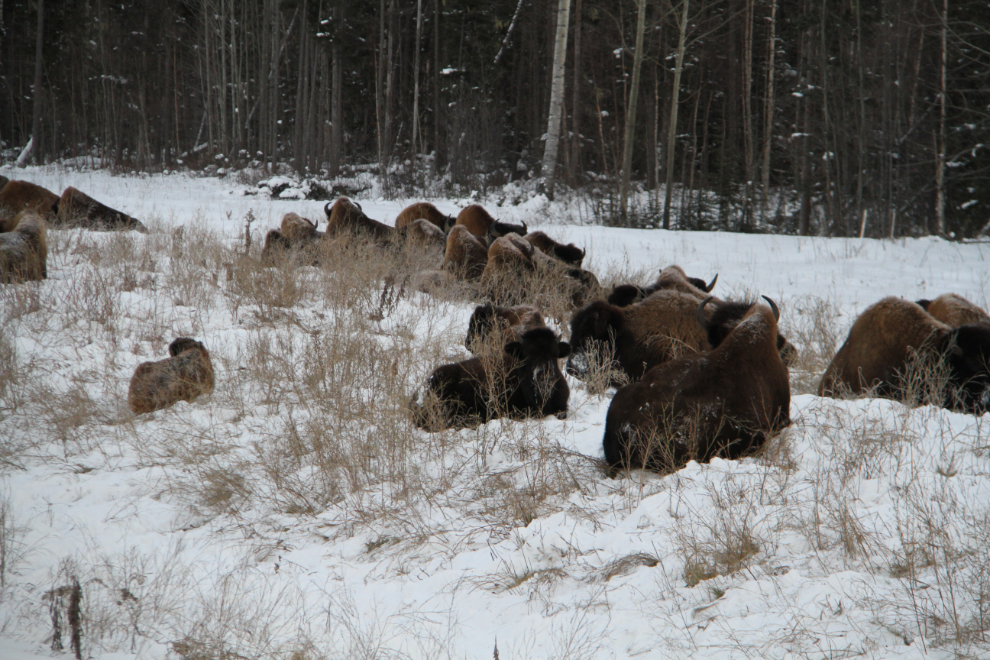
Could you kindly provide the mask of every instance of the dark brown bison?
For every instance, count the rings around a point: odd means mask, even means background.
[[[59,225],[70,227],[79,227],[92,230],[135,230],[147,234],[147,228],[138,220],[126,214],[109,207],[70,186],[64,190],[58,204],[57,221]]]
[[[2,175],[0,175],[0,190],[3,190],[2,189],[10,179]]]
[[[477,355],[483,352],[487,346],[496,345],[500,348],[510,341],[518,340],[524,332],[535,327],[545,327],[546,323],[539,309],[531,305],[522,305],[511,307],[498,306],[487,303],[476,307],[470,319],[465,346],[471,353]]]
[[[12,180],[4,184],[0,191],[0,232],[12,231],[15,225],[14,219],[21,211],[30,210],[37,212],[48,224],[55,223],[59,205],[59,196],[38,185],[26,181]]]
[[[524,234],[524,238],[542,252],[563,262],[573,266],[580,267],[586,254],[586,250],[579,249],[573,244],[564,245],[551,238],[545,233],[541,231],[535,231]]]
[[[136,369],[130,383],[128,399],[131,410],[136,414],[147,413],[170,407],[181,400],[192,402],[200,395],[211,393],[214,387],[214,374],[209,353],[203,344],[190,338],[182,337],[173,341],[168,348],[170,357],[159,361],[142,363]]]
[[[455,225],[447,236],[443,265],[443,269],[453,274],[460,279],[473,280],[481,277],[485,270],[488,259],[488,249],[465,226]]]
[[[711,282],[707,284],[699,278],[689,277],[677,264],[660,270],[657,280],[652,284],[645,286],[626,284],[615,286],[608,297],[608,302],[623,308],[660,290],[675,290],[695,296],[700,300],[705,298],[714,288],[717,281],[717,273]]]
[[[503,223],[496,220],[480,205],[475,204],[465,207],[458,215],[455,224],[466,227],[472,234],[489,245],[495,239],[510,233],[516,233],[523,236],[527,232],[525,223],[518,225]]]
[[[537,327],[524,332],[519,340],[506,344],[502,353],[489,359],[475,358],[439,367],[429,377],[425,393],[419,393],[410,404],[414,424],[430,432],[451,428],[471,427],[506,415],[518,418],[549,415],[566,416],[569,389],[557,361],[569,353],[569,346],[547,327]]]
[[[404,208],[396,218],[395,225],[395,229],[400,229],[418,219],[423,219],[428,221],[443,231],[446,235],[456,222],[456,218],[442,213],[432,204],[428,202],[418,202]]]
[[[346,233],[369,237],[378,245],[387,246],[393,241],[394,229],[387,225],[372,219],[365,215],[359,204],[353,202],[346,197],[341,197],[332,204],[327,203],[324,208],[328,221],[327,233],[328,237],[335,238]]]
[[[750,304],[746,314],[709,353],[679,358],[650,369],[639,382],[626,385],[618,390],[609,407],[603,441],[605,459],[612,470],[642,468],[665,472],[675,470],[691,459],[706,462],[717,456],[734,459],[758,449],[767,438],[789,425],[790,396],[788,374],[777,349],[776,329],[779,313],[775,304],[767,297],[770,307]],[[704,301],[696,312],[704,320]]]
[[[952,327],[975,323],[990,324],[990,316],[982,309],[968,300],[956,294],[950,293],[941,295],[933,300],[920,300],[916,302],[934,318]]]
[[[867,308],[855,321],[844,344],[835,355],[819,384],[819,395],[834,397],[871,391],[877,396],[899,400],[926,400],[949,409],[979,414],[985,412],[990,404],[990,326],[981,323],[967,324],[954,328],[934,318],[916,303],[889,296]]]
[[[32,210],[23,210],[15,216],[12,230],[0,234],[0,282],[17,282],[43,279],[47,277],[47,236],[46,223],[40,214]]]

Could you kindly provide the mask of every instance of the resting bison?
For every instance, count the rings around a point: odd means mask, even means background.
[[[15,217],[12,230],[0,234],[0,282],[16,282],[43,279],[47,277],[47,243],[46,224],[41,215],[32,210],[23,210]]]
[[[419,202],[411,205],[402,210],[396,218],[395,225],[395,229],[400,229],[418,219],[423,219],[428,221],[443,231],[446,235],[454,225],[456,221],[455,217],[446,215],[441,212],[432,204],[428,202]]]
[[[426,219],[420,218],[405,223],[402,227],[396,227],[396,234],[404,239],[407,244],[416,245],[428,248],[435,248],[441,251],[445,250],[447,236],[442,229]]]
[[[280,225],[281,234],[291,242],[302,244],[319,238],[320,234],[317,229],[317,224],[293,212],[289,212],[284,215]]]
[[[949,293],[942,295],[931,301],[925,300],[920,300],[916,303],[921,306],[934,318],[952,327],[956,327],[967,324],[978,323],[990,324],[990,317],[985,311],[966,299],[956,294]]]
[[[425,395],[418,394],[410,404],[414,424],[430,432],[451,428],[471,427],[506,415],[518,418],[549,415],[566,416],[569,389],[557,361],[569,353],[569,344],[561,341],[548,327],[528,329],[518,340],[506,344],[502,353],[487,361],[477,357],[438,367],[429,378]]]
[[[482,276],[485,270],[488,258],[488,249],[464,226],[454,226],[447,237],[443,265],[443,269],[453,274],[460,279],[474,280]]]
[[[835,355],[819,386],[819,395],[837,397],[846,393],[857,394],[873,391],[877,396],[899,400],[927,400],[949,409],[979,414],[985,412],[990,404],[990,326],[981,323],[964,325],[954,328],[934,318],[918,304],[889,296],[866,309],[855,321],[844,344]]]
[[[527,232],[525,223],[518,225],[503,223],[496,220],[480,205],[474,204],[463,209],[458,215],[455,224],[466,227],[473,235],[489,244],[496,238],[503,236],[509,233],[516,233],[522,235]]]
[[[788,374],[777,350],[776,330],[779,313],[775,304],[767,297],[770,307],[752,304],[742,320],[708,353],[676,359],[649,370],[640,382],[629,384],[618,390],[609,407],[603,441],[605,458],[611,469],[644,468],[665,472],[679,468],[689,460],[708,461],[714,457],[737,458],[759,448],[768,436],[775,434],[788,425],[790,396]],[[697,316],[703,320],[706,301],[697,308]]]
[[[317,224],[292,212],[284,214],[279,230],[270,230],[266,236],[261,258],[262,264],[266,266],[278,266],[293,253],[299,253],[304,264],[318,266],[325,255],[325,250],[332,242],[325,234],[317,230]]]
[[[26,181],[13,180],[7,182],[0,190],[0,232],[12,231],[15,225],[14,219],[21,211],[30,210],[37,212],[47,224],[55,222],[59,204],[59,196],[52,192],[40,186]]]
[[[540,230],[524,234],[525,239],[542,252],[572,266],[580,267],[586,254],[586,250],[579,249],[573,244],[564,245],[551,238],[545,233]]]
[[[168,350],[171,357],[159,361],[142,363],[136,369],[130,383],[128,399],[131,410],[136,414],[147,413],[170,407],[180,400],[191,402],[200,395],[211,393],[214,387],[214,374],[209,353],[203,344],[190,338],[182,337],[171,342]]]
[[[394,229],[387,225],[372,219],[365,215],[359,205],[353,202],[346,197],[341,197],[332,204],[328,203],[323,207],[329,221],[326,233],[330,237],[335,238],[346,232],[368,237],[381,246],[388,246],[393,239]]]
[[[660,290],[675,290],[695,296],[700,300],[705,298],[713,289],[717,281],[718,275],[716,274],[712,281],[707,284],[699,278],[688,277],[678,265],[672,265],[660,270],[658,278],[653,284],[646,286],[627,284],[615,286],[608,297],[608,302],[623,308]]]
[[[147,234],[147,228],[138,220],[128,215],[107,206],[70,186],[65,189],[58,204],[57,221],[60,225],[72,227],[80,227],[93,230],[135,230]]]
[[[513,340],[518,340],[524,332],[535,327],[545,327],[546,323],[539,309],[531,305],[522,305],[511,307],[498,306],[488,303],[476,307],[470,319],[465,346],[471,353],[477,355],[483,352],[486,346],[494,344],[500,347]]]

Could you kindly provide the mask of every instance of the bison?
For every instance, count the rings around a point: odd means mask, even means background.
[[[402,227],[396,227],[396,234],[404,239],[406,243],[444,251],[448,237],[441,228],[423,217],[405,223]]]
[[[59,204],[59,196],[38,185],[26,181],[10,180],[0,188],[0,232],[8,232],[13,230],[15,226],[14,220],[22,210],[31,210],[37,212],[45,222],[50,224],[55,222]]]
[[[941,295],[933,300],[920,300],[916,302],[936,319],[952,327],[956,327],[967,324],[978,323],[990,324],[990,317],[985,311],[963,297],[956,294],[949,293]]]
[[[829,365],[819,385],[819,395],[834,397],[871,392],[880,397],[907,401],[926,400],[952,410],[981,414],[990,406],[990,326],[982,323],[966,324],[954,328],[936,319],[916,303],[888,296],[869,307],[855,320],[846,340]]]
[[[660,270],[658,278],[653,284],[646,286],[627,284],[615,286],[608,297],[608,302],[623,308],[660,290],[675,290],[695,296],[700,300],[707,296],[714,288],[717,281],[718,275],[716,274],[711,282],[707,284],[699,278],[688,277],[681,267],[673,265]]]
[[[70,186],[64,190],[58,204],[57,215],[58,224],[70,227],[80,227],[93,230],[134,230],[147,234],[147,228],[138,220],[126,214],[111,208]]]
[[[0,234],[0,282],[14,282],[40,280],[47,277],[47,231],[45,221],[41,215],[33,210],[22,210],[14,219],[12,230]]]
[[[527,233],[526,224],[514,225],[497,221],[480,205],[474,204],[466,207],[458,214],[455,224],[466,227],[473,235],[489,244],[495,239],[510,233],[517,233],[521,235]]]
[[[323,207],[328,219],[327,236],[335,238],[345,233],[351,233],[371,238],[375,243],[381,246],[388,246],[393,239],[394,229],[387,225],[372,219],[365,215],[359,204],[354,203],[346,197],[341,197],[332,204],[328,203]]]
[[[485,270],[488,259],[488,249],[466,227],[455,225],[447,236],[443,265],[443,269],[453,274],[460,279],[474,280],[482,276]]]
[[[170,407],[181,400],[192,402],[200,395],[212,393],[214,386],[214,374],[209,353],[201,342],[185,337],[180,337],[173,341],[168,348],[170,357],[159,361],[142,363],[136,369],[130,383],[128,397],[129,406],[135,414],[147,413]]]
[[[547,327],[537,327],[524,332],[519,339],[506,344],[502,353],[489,359],[475,358],[439,367],[429,377],[425,394],[420,391],[409,404],[415,426],[431,432],[452,428],[470,427],[504,416],[518,418],[549,415],[566,416],[569,389],[557,361],[567,356],[570,346]]]
[[[759,448],[767,438],[789,425],[790,390],[787,370],[778,353],[776,333],[779,312],[774,302],[766,297],[770,307],[751,303],[745,315],[710,352],[676,359],[650,369],[639,382],[626,385],[617,391],[608,409],[603,444],[605,459],[611,470],[642,468],[663,472],[675,470],[691,459],[706,462],[717,456],[732,459],[743,456]],[[708,299],[698,306],[696,316],[702,320]]]
[[[395,229],[401,229],[416,220],[423,219],[428,221],[443,231],[446,235],[456,222],[456,218],[442,213],[432,204],[428,202],[418,202],[404,208],[396,218],[395,225]]]
[[[541,231],[533,231],[525,234],[523,237],[535,247],[544,253],[572,266],[580,267],[586,254],[586,250],[579,249],[573,244],[564,245],[551,238],[545,233]]]
[[[535,327],[545,327],[546,323],[539,309],[532,305],[522,305],[511,307],[498,306],[487,303],[476,307],[470,319],[464,346],[473,354],[477,355],[484,352],[485,348],[493,343],[499,347],[514,339],[518,340],[524,332]]]

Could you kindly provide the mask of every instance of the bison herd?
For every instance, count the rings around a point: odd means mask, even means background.
[[[713,296],[717,274],[707,283],[674,265],[665,267],[651,285],[620,284],[606,291],[595,275],[582,267],[587,251],[526,227],[497,221],[481,205],[469,205],[454,218],[423,201],[401,211],[393,227],[368,217],[356,202],[342,197],[325,207],[326,229],[292,212],[285,215],[279,228],[268,231],[262,252],[262,266],[276,266],[291,256],[311,265],[332,262],[346,241],[363,240],[387,252],[411,244],[436,254],[437,269],[418,272],[409,279],[414,289],[435,294],[455,288],[479,302],[470,319],[464,344],[474,357],[435,368],[408,405],[413,424],[430,432],[474,426],[496,418],[567,417],[570,391],[559,362],[577,379],[617,388],[607,412],[602,449],[610,471],[639,467],[668,473],[690,460],[707,461],[714,457],[735,458],[750,454],[790,423],[789,368],[798,352],[779,331],[780,310],[774,301],[729,301]],[[946,294],[933,300],[909,301],[888,296],[859,315],[821,380],[818,394],[835,397],[863,394],[935,405],[982,416],[990,406],[990,316],[957,294]],[[5,283],[46,277],[46,225],[145,230],[141,223],[69,187],[60,197],[28,182],[8,181],[0,191],[0,277]],[[214,378],[208,350],[198,341],[179,337],[169,347],[170,358],[139,365],[131,381],[128,400],[134,413],[152,412],[212,391]],[[568,314],[546,308],[537,291],[552,290]],[[546,318],[556,318],[571,331],[566,342],[546,324]]]

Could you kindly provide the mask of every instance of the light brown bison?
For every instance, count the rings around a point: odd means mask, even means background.
[[[420,218],[405,223],[402,227],[396,227],[396,234],[402,237],[407,244],[444,251],[448,237],[442,229],[426,219]]]
[[[58,204],[57,221],[59,225],[70,227],[80,227],[92,230],[135,230],[147,234],[147,228],[138,220],[126,214],[111,208],[70,186],[64,190]]]
[[[551,238],[545,233],[541,231],[535,231],[524,234],[524,238],[540,251],[563,262],[576,267],[580,267],[586,254],[586,250],[579,249],[573,244],[564,245]]]
[[[527,233],[526,224],[517,225],[500,222],[493,218],[482,205],[475,204],[465,207],[458,215],[455,224],[466,227],[472,234],[488,245],[495,239],[510,233],[516,233],[521,236]]]
[[[619,388],[609,407],[603,441],[605,459],[612,470],[642,468],[665,472],[677,469],[691,459],[706,462],[717,456],[732,459],[743,456],[762,446],[766,439],[788,425],[790,396],[788,374],[777,349],[776,329],[779,313],[775,304],[767,298],[770,307],[750,304],[746,314],[711,352],[676,359],[650,369],[641,381]],[[696,312],[704,320],[704,301]]]
[[[318,224],[293,212],[289,212],[284,215],[281,222],[280,229],[282,235],[291,242],[305,243],[319,238],[320,234],[317,229]]]
[[[506,415],[517,418],[553,415],[566,417],[569,389],[557,361],[568,354],[569,346],[547,327],[539,327],[526,331],[518,340],[506,344],[502,353],[490,359],[475,358],[439,367],[429,377],[425,393],[418,393],[410,405],[414,423],[419,427],[431,432],[452,428],[471,427]]]
[[[12,180],[4,184],[0,190],[0,232],[12,231],[15,225],[14,219],[21,211],[30,210],[37,212],[48,224],[55,222],[59,204],[59,196],[38,185],[26,181]]]
[[[182,337],[173,341],[168,348],[170,357],[159,361],[142,363],[136,369],[130,383],[128,398],[130,408],[136,414],[147,413],[170,407],[181,400],[192,402],[200,395],[212,393],[214,386],[214,374],[209,353],[203,344],[190,338]]]
[[[717,273],[711,282],[707,284],[702,279],[687,276],[683,269],[676,265],[672,265],[660,270],[657,280],[652,284],[645,286],[626,284],[615,286],[608,297],[608,302],[623,308],[660,290],[675,290],[692,295],[702,300],[713,290],[718,278]]]
[[[0,282],[17,282],[43,279],[47,277],[47,233],[45,220],[40,214],[32,210],[23,210],[15,216],[12,230],[0,234]]]
[[[460,279],[473,280],[481,277],[485,270],[488,258],[488,249],[464,226],[454,226],[447,237],[443,265],[443,269],[453,274]]]
[[[443,231],[446,235],[456,222],[456,218],[442,213],[432,204],[428,202],[418,202],[404,208],[396,218],[395,225],[395,229],[400,229],[418,219],[423,219],[428,221]]]
[[[471,353],[477,355],[484,351],[487,346],[496,345],[500,348],[510,341],[518,340],[525,331],[537,327],[545,327],[546,323],[539,309],[532,305],[522,305],[510,307],[497,306],[487,303],[476,307],[470,319],[465,346]]]
[[[372,219],[365,215],[359,204],[353,202],[346,197],[341,197],[332,204],[327,203],[324,208],[328,221],[327,233],[328,237],[335,238],[345,233],[349,233],[370,238],[377,244],[381,246],[387,246],[392,242],[394,235],[394,229],[390,226]]]
[[[990,326],[982,323],[966,324],[954,328],[934,318],[916,303],[889,296],[867,308],[855,321],[844,344],[835,355],[819,384],[819,395],[833,397],[870,392],[884,398],[914,401],[917,397],[953,410],[982,414],[990,404]]]
[[[956,327],[967,324],[978,323],[990,324],[990,316],[982,309],[968,300],[956,294],[950,293],[941,295],[933,300],[920,300],[916,302],[934,318],[952,327]]]

